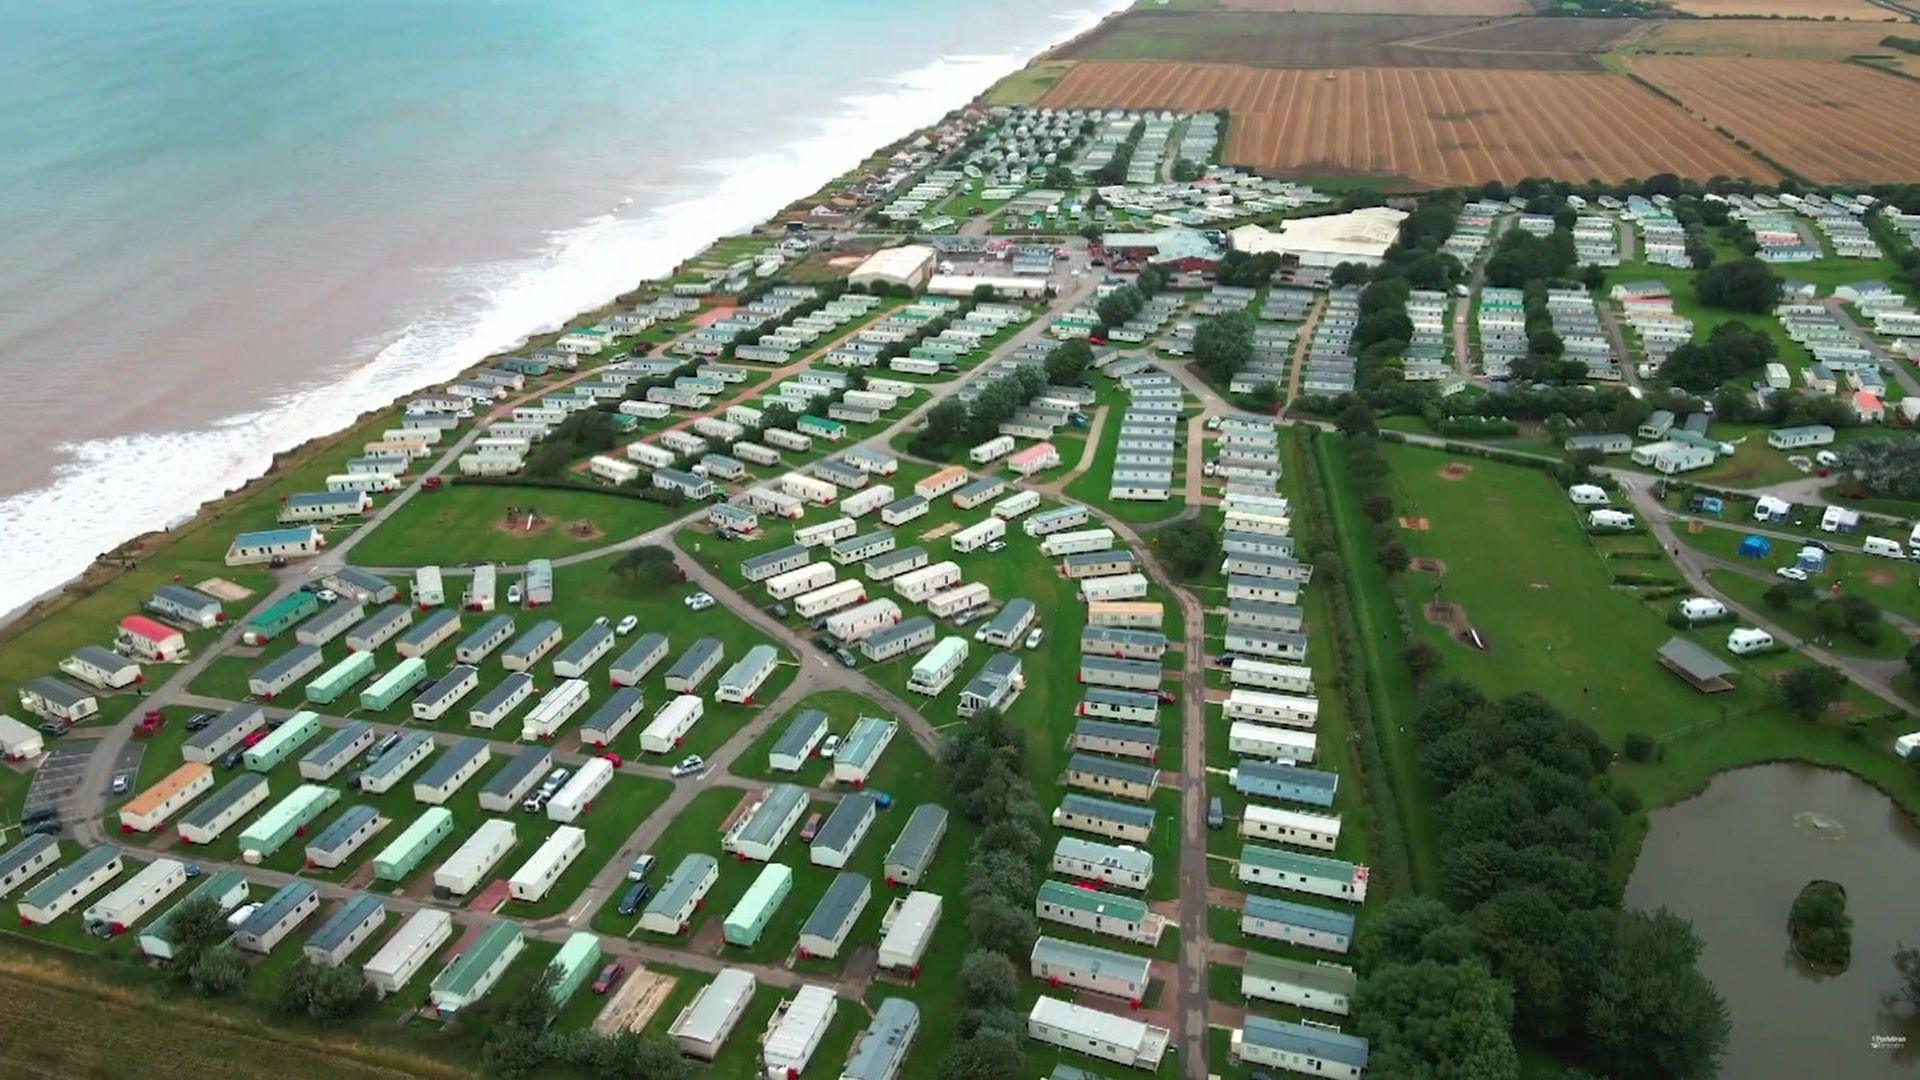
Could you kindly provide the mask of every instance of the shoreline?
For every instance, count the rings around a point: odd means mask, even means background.
[[[872,157],[890,153],[953,111],[978,105],[998,82],[1103,27],[1131,7],[1127,2],[1029,53],[1018,47],[987,57],[940,57],[910,70],[872,76],[889,84],[881,94],[850,93],[833,102],[833,111],[804,121],[809,130],[754,156],[802,155],[817,144],[828,144],[822,156],[838,148],[833,143],[881,135],[885,142],[864,142],[844,167],[836,155],[831,174],[786,198],[757,220],[704,235],[684,257],[656,274],[636,279],[606,300],[585,304],[555,324],[532,332],[453,368],[438,369],[403,392],[361,410],[338,427],[312,435],[272,452],[262,468],[229,480],[230,486],[173,515],[165,526],[144,529],[114,543],[83,566],[0,612],[0,644],[126,572],[117,561],[130,559],[137,566],[162,554],[172,540],[198,531],[255,494],[258,488],[290,467],[335,446],[374,417],[395,408],[409,396],[482,367],[504,356],[552,341],[570,329],[589,324],[634,301],[637,295],[674,277],[722,239],[754,235],[851,174]],[[916,92],[914,83],[947,66],[996,60],[1011,57],[1012,65],[966,98],[927,116],[916,111],[905,130],[851,134],[838,129],[890,120],[873,114],[882,104]],[[685,220],[724,189],[726,179],[717,179],[706,195],[663,205],[630,224]],[[693,169],[712,169],[724,176],[742,177],[752,156],[688,162]],[[549,232],[548,245],[595,226],[591,220]],[[1095,14],[1114,0],[1096,6],[1056,14],[1062,21]],[[8,498],[44,495],[60,480],[54,481]],[[359,371],[372,371],[389,345],[379,350]],[[943,88],[929,85],[918,92],[937,96]],[[395,330],[396,342],[407,334],[404,326]]]

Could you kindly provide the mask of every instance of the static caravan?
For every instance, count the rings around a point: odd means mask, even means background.
[[[614,686],[636,686],[668,655],[670,641],[666,635],[658,633],[649,633],[641,636],[628,649],[615,659],[610,668],[610,680]]]
[[[762,644],[753,647],[721,676],[715,695],[716,702],[752,705],[755,692],[772,674],[776,667],[778,652],[773,646]]]
[[[426,810],[399,835],[374,856],[372,863],[374,879],[382,881],[402,882],[413,873],[433,850],[452,833],[454,822],[451,812],[439,805]]]
[[[432,982],[429,999],[434,1009],[444,1016],[450,1016],[483,997],[497,982],[524,947],[524,935],[520,925],[510,920],[500,920],[492,924]]]
[[[187,646],[184,634],[170,626],[145,616],[133,615],[122,618],[116,628],[114,643],[116,648],[128,651],[147,662],[170,662],[185,658]]]
[[[923,496],[915,495],[902,498],[884,506],[881,511],[881,520],[888,526],[899,526],[926,514],[930,508],[930,501]]]
[[[864,786],[885,750],[890,744],[898,729],[898,723],[880,717],[862,716],[856,720],[834,759],[833,777],[836,782]]]
[[[1090,514],[1084,505],[1070,504],[1036,514],[1023,522],[1023,529],[1030,537],[1042,537],[1072,529],[1087,522]]]
[[[929,613],[937,618],[946,618],[990,604],[992,599],[989,587],[984,582],[974,582],[955,586],[928,597],[926,603]]]
[[[678,694],[692,694],[718,666],[724,658],[724,645],[718,638],[706,637],[698,640],[677,660],[665,675],[665,689]]]
[[[483,613],[494,610],[496,602],[498,571],[492,563],[483,563],[474,568],[462,596],[462,607],[468,610]]]
[[[1353,969],[1325,962],[1310,963],[1249,952],[1242,974],[1241,986],[1243,995],[1252,1000],[1272,1001],[1301,1008],[1340,1015],[1349,1015],[1351,998],[1358,981]]]
[[[1071,836],[1061,837],[1056,844],[1050,865],[1051,871],[1086,880],[1099,881],[1135,890],[1146,890],[1153,874],[1154,862],[1150,853],[1128,845],[1109,845]]]
[[[640,690],[631,686],[618,689],[595,711],[583,725],[580,735],[582,744],[605,748],[640,714],[644,706],[644,698]]]
[[[1144,843],[1149,839],[1155,824],[1155,813],[1149,808],[1120,803],[1076,793],[1069,793],[1063,796],[1061,805],[1051,814],[1051,821],[1056,826],[1113,838]]]
[[[423,609],[440,606],[445,603],[444,584],[439,566],[428,565],[417,568],[412,579],[411,598],[413,603]]]
[[[773,600],[783,600],[820,589],[835,582],[838,571],[830,562],[810,563],[767,579],[766,584],[769,595]]]
[[[363,974],[382,996],[399,991],[413,978],[452,936],[453,926],[451,916],[445,911],[429,908],[416,911],[364,966]]]
[[[1096,578],[1088,578],[1081,581],[1080,590],[1083,600],[1090,602],[1105,602],[1142,599],[1146,596],[1149,584],[1144,574],[1130,573]]]
[[[551,752],[542,746],[525,749],[507,760],[506,764],[487,781],[479,795],[479,808],[492,813],[509,813],[523,800],[545,776],[552,762]]]
[[[768,1076],[798,1078],[808,1066],[834,1018],[839,1002],[833,991],[823,986],[807,983],[792,998],[782,1004],[762,1044],[761,1059],[764,1074]]]
[[[1311,696],[1314,692],[1313,676],[1310,667],[1270,662],[1247,657],[1236,657],[1230,670],[1231,680],[1236,687],[1242,686],[1291,694]]]
[[[338,967],[361,945],[371,938],[385,923],[387,916],[385,905],[379,897],[360,893],[341,904],[304,945],[303,955],[316,964],[325,967]]]
[[[411,703],[410,710],[415,719],[430,721],[436,720],[479,686],[478,670],[474,667],[465,664],[456,666]]]
[[[869,482],[868,474],[863,470],[845,462],[828,459],[816,462],[810,468],[811,474],[830,483],[843,490],[856,491],[866,487]]]
[[[578,679],[584,677],[594,664],[612,650],[616,642],[616,637],[611,627],[604,621],[596,621],[554,658],[552,668],[555,677],[566,679]]]
[[[1020,491],[1001,500],[992,507],[990,512],[996,518],[1006,521],[1015,519],[1037,508],[1041,503],[1041,496],[1035,491]]]
[[[461,628],[461,617],[457,610],[444,608],[434,611],[399,637],[395,646],[398,656],[409,658],[423,657],[458,633]]]
[[[902,574],[893,579],[892,586],[898,595],[910,602],[923,601],[939,592],[951,587],[960,581],[961,573],[957,564],[950,561],[945,561]]]
[[[969,460],[975,464],[986,464],[1012,453],[1016,446],[1014,438],[1007,435],[999,435],[975,446],[969,450]]]
[[[950,686],[967,660],[970,650],[968,640],[957,635],[943,639],[914,664],[909,677],[908,690],[929,696],[937,696]]]
[[[528,672],[548,652],[560,643],[563,637],[563,631],[560,624],[553,620],[542,620],[531,627],[505,648],[501,655],[501,665],[510,672]]]
[[[793,870],[784,864],[768,862],[735,906],[726,916],[723,925],[723,937],[727,944],[749,948],[757,944],[765,929],[792,890]]]
[[[1229,730],[1229,749],[1236,754],[1289,762],[1311,762],[1315,759],[1317,739],[1312,732],[1270,726],[1242,721],[1231,722]]]
[[[1069,744],[1074,749],[1151,761],[1157,759],[1159,736],[1157,729],[1149,725],[1126,724],[1087,719],[1077,720]]]
[[[361,515],[371,508],[372,502],[371,496],[362,491],[341,491],[294,494],[285,498],[278,519],[282,522],[293,522],[322,520],[329,521],[353,515]],[[375,477],[345,477],[348,482],[357,482],[364,485],[371,484]]]
[[[642,442],[635,442],[627,446],[626,451],[629,458],[652,469],[670,468],[677,462],[679,455],[665,448]]]
[[[92,692],[83,690],[59,679],[48,677],[40,677],[31,680],[19,690],[19,699],[23,708],[32,714],[68,724],[74,724],[99,711],[98,700]]]
[[[1157,944],[1166,925],[1165,917],[1154,914],[1142,900],[1050,880],[1042,883],[1036,897],[1035,914],[1040,919],[1060,923],[1093,933],[1116,937],[1150,946]]]
[[[1334,850],[1339,840],[1341,820],[1338,816],[1249,804],[1243,813],[1239,831],[1242,838],[1274,841],[1326,851]]]
[[[226,566],[254,565],[318,554],[325,544],[325,535],[311,524],[278,529],[242,533],[235,536],[224,558]],[[422,447],[421,457],[426,453]]]
[[[547,803],[546,816],[552,821],[566,823],[571,822],[590,810],[593,801],[611,782],[614,776],[614,765],[603,756],[588,759],[575,769],[572,775]]]
[[[1159,662],[1113,658],[1095,655],[1083,655],[1079,663],[1078,681],[1085,685],[1127,690],[1148,691],[1157,689],[1165,673]]]
[[[371,650],[351,653],[308,683],[303,692],[307,701],[314,704],[329,704],[343,697],[357,684],[375,672],[376,656]]]
[[[1169,1030],[1043,995],[1034,1004],[1027,1021],[1027,1035],[1036,1041],[1078,1052],[1125,1066],[1151,1071],[1157,1070],[1173,1035]]]
[[[294,752],[319,735],[321,730],[318,714],[306,711],[293,713],[271,730],[259,741],[244,751],[243,760],[245,767],[255,772],[268,772],[289,758]]]
[[[953,466],[942,469],[915,483],[915,494],[924,499],[930,500],[957,490],[964,486],[972,479],[965,467]]]
[[[852,537],[835,543],[830,550],[830,555],[835,564],[846,565],[875,558],[894,550],[896,542],[894,533],[889,529],[882,529]]]
[[[104,845],[87,849],[75,861],[57,869],[24,893],[17,906],[22,925],[46,925],[72,909],[117,877],[124,866],[118,849]],[[165,860],[177,868],[182,865],[172,860]]]
[[[62,672],[98,689],[118,689],[140,682],[142,677],[139,663],[111,650],[88,644],[81,647],[58,665]]]
[[[882,508],[895,500],[895,492],[891,486],[882,484],[869,487],[864,490],[848,496],[841,501],[840,508],[842,513],[851,518],[857,519]]]
[[[1354,933],[1355,919],[1350,914],[1257,895],[1248,895],[1245,900],[1240,922],[1241,929],[1248,935],[1341,954],[1348,952]]]
[[[357,601],[342,599],[318,612],[295,629],[295,640],[300,644],[318,647],[338,638],[364,618],[364,606]]]
[[[753,975],[739,968],[723,968],[681,1012],[668,1029],[683,1054],[713,1062],[746,1010],[757,989],[757,983]]]
[[[1359,902],[1365,901],[1369,874],[1368,868],[1332,858],[1245,843],[1236,866],[1236,875],[1241,881],[1307,894]]]
[[[1226,650],[1237,655],[1250,655],[1282,662],[1300,662],[1307,658],[1308,640],[1303,633],[1234,627],[1230,625],[1225,636]]]
[[[1230,1055],[1234,1060],[1255,1066],[1266,1065],[1292,1072],[1338,1080],[1359,1080],[1365,1071],[1369,1057],[1369,1043],[1363,1038],[1346,1034],[1322,1025],[1275,1020],[1249,1013],[1243,1020],[1242,1027],[1229,1030]]]
[[[222,916],[236,909],[247,900],[248,880],[239,871],[229,869],[212,872],[182,900],[152,922],[138,935],[137,946],[141,955],[168,961],[175,956],[168,929],[182,907],[197,901],[210,902]]]
[[[1109,528],[1095,528],[1079,531],[1054,533],[1045,537],[1040,546],[1041,552],[1050,557],[1060,557],[1113,549],[1116,534]]]
[[[781,455],[778,451],[759,442],[735,442],[730,449],[733,455],[746,462],[763,467],[778,465],[781,460]]]
[[[1065,985],[1127,1000],[1136,1006],[1143,1001],[1150,983],[1150,960],[1144,957],[1059,938],[1042,935],[1036,939],[1030,954],[1030,973],[1055,988]]]
[[[1318,698],[1239,688],[1235,688],[1223,704],[1223,714],[1227,719],[1311,730],[1316,725],[1319,708]]]
[[[436,760],[414,783],[413,794],[416,801],[432,805],[442,805],[491,761],[491,744],[485,739],[470,737],[458,741]]]
[[[999,497],[1006,489],[1005,481],[998,477],[988,477],[972,481],[953,493],[952,498],[952,505],[958,509],[970,510]]]
[[[325,827],[306,845],[304,853],[306,865],[310,868],[331,869],[339,867],[390,822],[372,806],[360,804],[348,808]]]
[[[317,911],[320,905],[320,895],[315,886],[305,882],[289,882],[276,891],[241,924],[234,934],[233,943],[238,948],[263,955],[270,953],[277,944]]]
[[[791,784],[777,784],[770,787],[764,797],[736,821],[723,840],[723,849],[744,860],[768,861],[798,823],[808,804],[807,790]]]
[[[943,899],[937,894],[915,889],[894,901],[882,918],[882,937],[878,948],[877,963],[881,969],[910,972],[913,977],[918,977],[920,963],[931,941],[943,910]]]
[[[160,586],[145,603],[145,608],[162,616],[201,629],[211,629],[225,619],[221,601],[198,590],[182,585],[169,584]]]
[[[469,712],[469,722],[471,726],[486,729],[494,728],[534,693],[534,681],[530,675],[521,672],[510,675],[497,686],[482,697]]]
[[[26,837],[0,854],[0,897],[5,897],[37,875],[42,870],[58,862],[60,855],[58,839],[48,834],[34,834]]]
[[[827,584],[795,597],[793,606],[796,614],[803,619],[810,619],[862,603],[867,599],[865,582],[858,578],[850,578],[845,580]]]
[[[401,696],[409,693],[430,679],[424,659],[411,656],[377,679],[358,696],[361,708],[373,711],[383,711],[397,702]]]
[[[901,618],[900,607],[890,599],[880,598],[828,616],[826,627],[828,632],[843,642],[856,643],[873,633],[898,623]]]
[[[1068,785],[1079,789],[1144,801],[1151,799],[1157,787],[1159,776],[1158,768],[1090,753],[1076,752],[1070,756],[1065,778]]]
[[[590,696],[588,684],[582,679],[569,679],[560,683],[541,697],[523,720],[520,737],[521,741],[551,740],[563,724],[588,703]]]
[[[894,627],[876,632],[861,641],[859,645],[862,654],[871,661],[882,662],[900,656],[932,643],[937,627],[929,617],[917,616],[905,620]]]
[[[1145,630],[1091,625],[1082,629],[1080,643],[1083,654],[1139,661],[1159,661],[1165,654],[1169,644],[1166,636],[1157,630]]]
[[[174,859],[158,857],[83,911],[82,919],[88,924],[105,924],[109,933],[117,935],[125,932],[187,882],[186,864]]]
[[[740,564],[740,573],[748,582],[759,582],[807,565],[812,559],[808,548],[795,544],[748,558]]]
[[[825,712],[817,709],[806,709],[800,711],[788,724],[769,752],[769,768],[774,771],[797,772],[812,756],[828,733],[828,719]]]
[[[200,731],[189,736],[181,749],[184,760],[209,764],[213,763],[238,746],[247,737],[265,726],[265,712],[259,705],[242,704],[231,707]]]
[[[828,521],[795,529],[794,539],[797,544],[810,548],[832,543],[854,535],[858,527],[856,522],[850,517],[840,517]]]
[[[1137,561],[1131,551],[1124,549],[1103,549],[1096,551],[1078,553],[1067,556],[1061,564],[1060,573],[1068,579],[1079,580],[1098,577],[1130,574],[1137,571]]]
[[[556,829],[509,879],[509,892],[513,899],[525,902],[538,902],[548,894],[557,880],[578,858],[585,848],[586,836],[584,830],[571,826],[563,825]]]
[[[880,581],[890,580],[928,565],[928,555],[924,548],[916,546],[902,550],[892,551],[868,560],[863,566],[866,576],[873,580]]]
[[[870,901],[872,889],[866,877],[852,872],[840,872],[833,880],[801,928],[798,945],[799,956],[804,959],[819,958],[836,959],[853,927]]]
[[[305,833],[307,827],[340,800],[340,791],[330,786],[303,784],[245,827],[239,835],[238,844],[242,858],[249,864],[258,864],[279,851],[290,840]]]
[[[413,613],[404,605],[390,604],[379,609],[349,631],[345,639],[348,650],[358,652],[371,652],[396,637],[413,623]]]
[[[784,493],[814,505],[829,505],[837,496],[838,490],[831,483],[798,473],[788,473],[781,476],[776,482],[779,489]]]
[[[1006,533],[1006,521],[1000,517],[990,516],[953,534],[950,540],[951,547],[956,552],[971,552],[1003,538]]]
[[[424,732],[414,731],[403,734],[399,740],[372,761],[355,777],[358,790],[372,794],[385,794],[428,758],[433,752],[435,744],[431,736]]]
[[[206,799],[183,814],[178,829],[183,842],[196,845],[212,843],[266,799],[269,793],[266,777],[256,773],[245,773],[228,782]]]
[[[686,855],[667,878],[641,915],[638,925],[642,929],[655,933],[674,935],[685,930],[707,893],[718,880],[718,861],[712,856],[702,852]]]
[[[762,440],[773,447],[800,453],[806,453],[812,449],[812,437],[792,430],[780,428],[769,428],[762,432]]]
[[[1089,687],[1085,693],[1076,715],[1083,717],[1151,725],[1157,723],[1161,703],[1157,693],[1121,690],[1102,687]]]
[[[118,810],[122,833],[156,831],[174,814],[214,787],[213,769],[207,764],[188,761],[125,804]]]
[[[1269,762],[1246,759],[1229,771],[1229,781],[1237,792],[1252,797],[1301,803],[1321,807],[1332,807],[1338,788],[1338,774],[1326,771],[1309,769],[1280,762]]]
[[[698,695],[683,694],[670,699],[656,714],[641,734],[640,743],[643,751],[654,753],[669,753],[678,747],[685,735],[704,714],[704,702]]]
[[[318,645],[297,644],[279,657],[255,671],[248,681],[249,692],[256,696],[271,699],[290,688],[322,665],[323,657]]]

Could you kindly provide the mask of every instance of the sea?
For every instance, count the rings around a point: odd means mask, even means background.
[[[264,472],[273,456],[663,274],[718,236],[741,232],[1128,3],[1121,0],[0,0],[0,434],[0,617],[61,585],[120,542],[182,521],[199,505]]]

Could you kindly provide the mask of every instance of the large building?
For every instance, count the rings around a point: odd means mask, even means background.
[[[1387,249],[1397,240],[1401,224],[1408,213],[1386,207],[1368,207],[1344,213],[1292,219],[1282,222],[1278,233],[1252,223],[1234,229],[1228,234],[1233,249],[1252,255],[1274,253],[1294,260],[1304,266],[1330,268],[1346,262],[1376,267],[1383,261]]]
[[[848,276],[848,285],[854,288],[870,288],[875,285],[919,290],[926,285],[934,270],[937,256],[933,248],[923,245],[906,245],[876,251]]]

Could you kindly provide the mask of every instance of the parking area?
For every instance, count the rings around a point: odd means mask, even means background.
[[[130,793],[144,758],[145,743],[137,740],[127,742],[121,750],[115,763],[109,790],[114,796]]]
[[[67,804],[77,788],[96,745],[92,740],[64,741],[51,749],[29,788],[24,805],[24,814],[30,817],[48,808],[59,810],[66,817]]]

